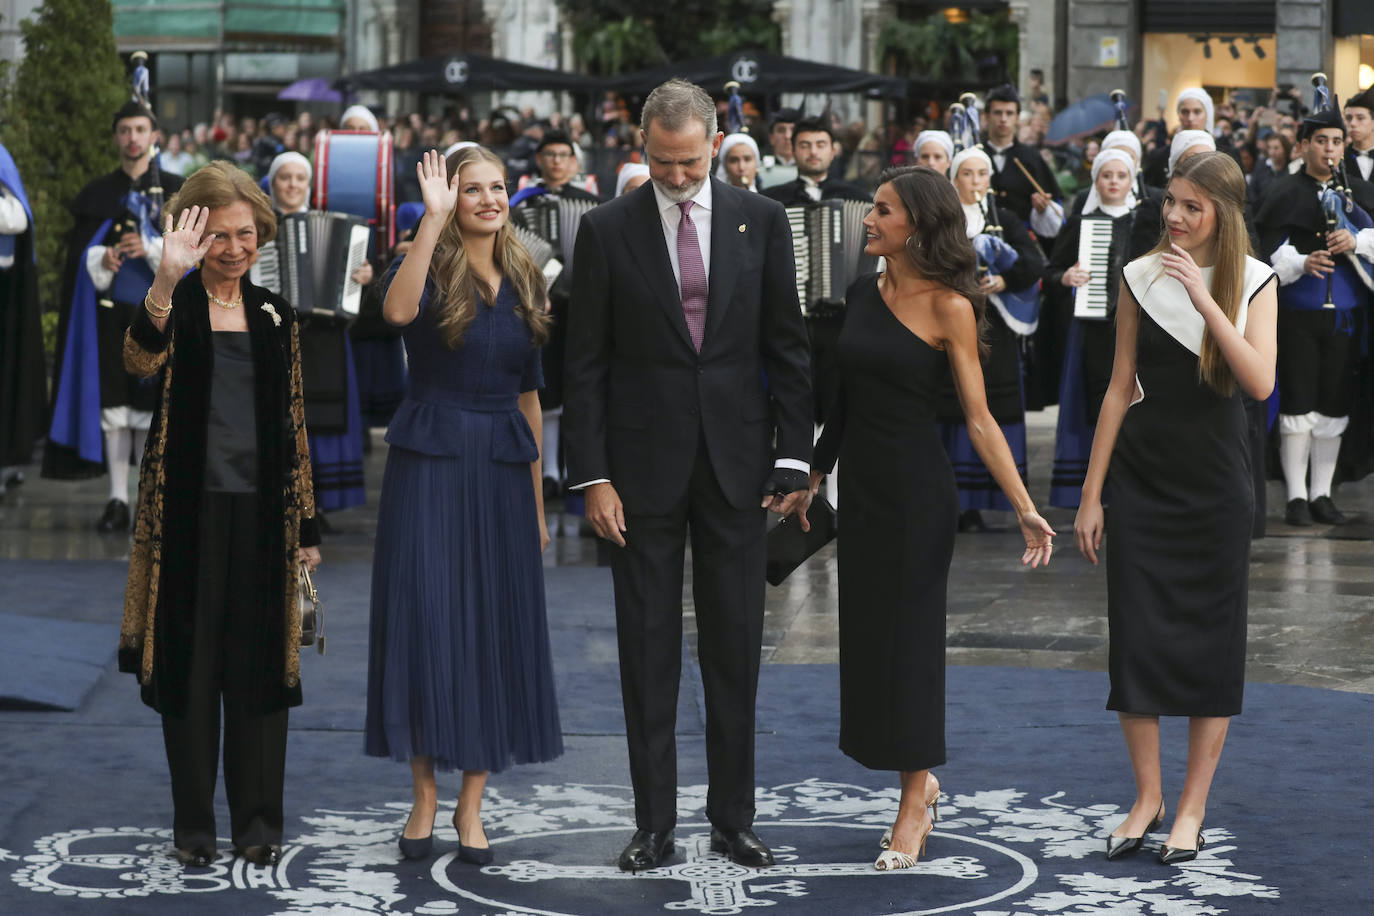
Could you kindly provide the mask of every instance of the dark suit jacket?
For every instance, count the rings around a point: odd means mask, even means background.
[[[614,484],[628,513],[661,515],[686,491],[702,433],[716,477],[729,503],[740,509],[757,504],[775,457],[809,460],[813,440],[808,345],[797,296],[791,235],[783,208],[773,200],[713,180],[712,239],[706,329],[700,354],[693,348],[672,269],[652,182],[596,209],[582,218],[574,252],[573,307],[569,314],[562,432],[570,481],[578,483],[605,477]]]
[[[770,188],[763,189],[761,193],[787,206],[805,205],[813,202],[805,190],[805,183],[800,177],[792,181]],[[855,185],[836,179],[827,179],[820,182],[821,200],[836,199],[866,201],[872,200],[872,195]]]

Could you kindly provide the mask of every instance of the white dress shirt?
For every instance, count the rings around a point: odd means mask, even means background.
[[[694,203],[689,215],[695,227],[704,269],[709,282],[711,259],[711,237],[712,185],[708,179],[691,199]],[[676,283],[681,292],[681,276],[677,251],[678,229],[681,218],[681,210],[677,202],[666,196],[656,184],[651,181],[662,222],[667,250]]]

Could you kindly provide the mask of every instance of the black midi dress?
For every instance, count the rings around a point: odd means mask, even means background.
[[[1245,663],[1249,554],[1254,505],[1246,417],[1239,390],[1223,397],[1198,379],[1203,322],[1180,283],[1163,275],[1158,254],[1128,264],[1123,276],[1140,307],[1136,349],[1137,398],[1124,415],[1109,468],[1105,548],[1108,590],[1110,696],[1106,708],[1132,714],[1224,717],[1241,713]],[[1242,307],[1235,324],[1243,333],[1249,301],[1274,277],[1270,267],[1247,257]],[[1211,268],[1203,268],[1209,284]]]
[[[849,289],[843,327],[838,338],[839,392],[816,448],[812,466],[827,472],[840,458],[841,530],[838,543],[841,704],[840,750],[871,769],[914,771],[945,763],[944,717],[946,584],[955,538],[958,504],[954,475],[941,439],[936,414],[938,392],[949,376],[948,356],[910,331],[890,310],[879,293],[876,274],[862,277]]]

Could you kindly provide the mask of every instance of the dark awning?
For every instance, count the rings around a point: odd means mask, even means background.
[[[342,90],[361,89],[455,94],[468,92],[541,90],[598,91],[602,84],[596,77],[533,66],[476,54],[451,54],[430,57],[382,68],[342,76],[333,83],[334,88]]]
[[[906,78],[888,76],[761,51],[757,52],[739,52],[707,58],[689,60],[604,78],[604,89],[643,94],[669,79],[677,77],[696,83],[714,94],[722,93],[725,82],[735,80],[741,84],[741,91],[747,94],[810,93],[861,93],[873,97],[904,98],[909,90]]]

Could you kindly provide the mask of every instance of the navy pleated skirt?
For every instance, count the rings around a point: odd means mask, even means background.
[[[433,758],[436,769],[500,771],[512,764],[547,761],[563,753],[551,660],[536,510],[529,462],[488,460],[503,417],[470,413],[460,457],[427,455],[392,444],[388,457],[381,496],[372,585],[365,753],[404,761],[419,755]]]

